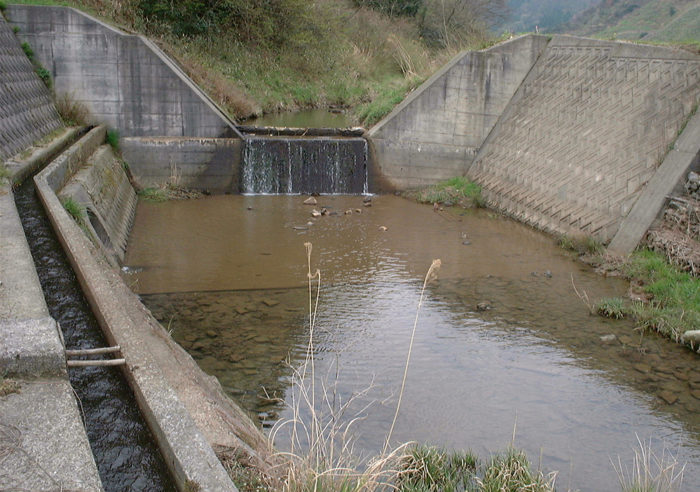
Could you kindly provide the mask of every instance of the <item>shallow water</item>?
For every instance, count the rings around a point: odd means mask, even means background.
[[[346,128],[356,126],[348,113],[334,113],[324,109],[315,109],[295,112],[290,112],[270,113],[254,120],[247,120],[244,124],[255,126],[288,127],[293,128]]]
[[[424,275],[434,257],[443,260],[438,279],[429,285],[421,307],[403,404],[392,441],[414,440],[475,451],[483,456],[509,446],[515,429],[515,443],[547,471],[559,470],[559,489],[618,490],[611,459],[629,463],[638,439],[653,440],[652,447],[660,453],[664,445],[686,462],[685,491],[700,488],[700,381],[696,356],[684,348],[652,335],[641,336],[628,321],[613,321],[590,315],[572,285],[591,299],[625,295],[626,281],[601,278],[557,248],[550,237],[486,211],[467,212],[449,209],[441,212],[392,196],[374,197],[372,207],[363,207],[362,197],[319,196],[319,206],[340,214],[312,219],[301,196],[223,196],[194,201],[139,205],[127,255],[127,280],[182,345],[268,428],[290,412],[273,397],[290,398],[288,356],[294,365],[303,357],[308,339],[305,241],[313,243],[312,270],[321,269],[321,293],[316,328],[316,374],[327,382],[337,402],[372,386],[348,408],[346,418],[359,412],[363,418],[354,425],[358,437],[356,449],[367,454],[379,451],[391,423]],[[480,302],[489,302],[491,310],[478,311]],[[283,448],[289,442],[280,434],[276,443]],[[601,336],[615,334],[613,342],[602,342]]]

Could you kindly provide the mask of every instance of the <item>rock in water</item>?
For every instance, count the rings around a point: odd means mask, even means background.
[[[700,345],[700,330],[690,330],[683,333],[682,340],[686,343],[692,343],[695,345]]]
[[[311,212],[312,217],[319,217],[321,216],[321,212],[320,212],[315,209],[314,208]]]
[[[477,311],[484,312],[482,311],[487,311],[492,309],[492,304],[488,301],[481,301],[483,302],[479,302],[476,306]]]
[[[317,205],[317,200],[312,196],[308,198],[302,202],[307,205]]]
[[[379,230],[382,231],[386,231],[389,229],[385,226],[379,226]]]

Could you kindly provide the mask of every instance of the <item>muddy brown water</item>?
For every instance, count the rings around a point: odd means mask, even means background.
[[[208,373],[216,375],[226,390],[268,428],[291,413],[275,397],[290,399],[291,368],[303,358],[308,340],[308,302],[305,242],[313,243],[312,268],[321,270],[321,293],[316,325],[316,375],[331,387],[337,403],[372,386],[348,408],[345,417],[362,416],[354,425],[357,453],[367,455],[380,450],[393,416],[423,278],[433,258],[443,261],[438,279],[429,285],[420,312],[403,402],[393,439],[394,443],[412,440],[461,449],[471,449],[484,456],[507,447],[512,440],[546,471],[557,470],[559,490],[619,490],[611,460],[631,465],[637,439],[648,442],[659,455],[667,448],[685,465],[684,490],[700,490],[700,376],[696,354],[654,335],[641,335],[628,320],[614,321],[592,316],[573,288],[592,300],[626,294],[626,281],[600,277],[559,249],[552,238],[488,211],[439,211],[393,196],[374,197],[371,207],[363,207],[362,197],[320,196],[318,206],[337,214],[313,219],[299,196],[220,196],[191,201],[139,204],[128,250],[124,276],[144,302]],[[289,440],[280,432],[276,444],[285,448]],[[476,304],[487,302],[492,308],[481,312]],[[600,340],[605,335],[615,335],[615,341]]]

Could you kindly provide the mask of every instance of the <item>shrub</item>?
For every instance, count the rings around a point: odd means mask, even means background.
[[[118,130],[114,129],[109,129],[106,134],[106,141],[112,148],[115,152],[119,153],[119,134]]]
[[[48,89],[52,89],[52,81],[51,74],[48,70],[43,67],[39,66],[38,65],[35,69],[35,70],[40,79],[41,79]]]

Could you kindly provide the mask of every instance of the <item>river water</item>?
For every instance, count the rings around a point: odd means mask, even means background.
[[[291,368],[303,358],[308,342],[308,300],[305,241],[313,244],[311,271],[321,271],[320,301],[315,326],[315,374],[337,405],[359,394],[346,411],[345,418],[362,417],[353,426],[357,453],[368,455],[380,451],[393,417],[424,276],[434,258],[442,259],[438,278],[428,285],[420,310],[403,403],[391,442],[417,441],[478,452],[482,457],[514,443],[546,471],[558,470],[558,490],[619,490],[611,460],[630,464],[638,439],[647,442],[660,455],[667,448],[685,465],[684,490],[700,490],[700,380],[696,354],[656,336],[637,332],[630,320],[613,321],[590,315],[580,295],[593,300],[626,294],[626,281],[601,277],[560,250],[550,237],[485,210],[434,210],[395,196],[374,196],[371,207],[363,206],[362,197],[322,196],[317,200],[333,214],[314,219],[300,196],[218,196],[192,201],[139,204],[127,253],[125,278],[150,309],[207,372],[218,377],[225,389],[268,428],[291,413],[276,397],[291,400]],[[284,449],[289,439],[279,433],[276,444]],[[478,310],[479,303],[487,303],[492,309]],[[605,335],[615,335],[615,341],[600,340]]]

